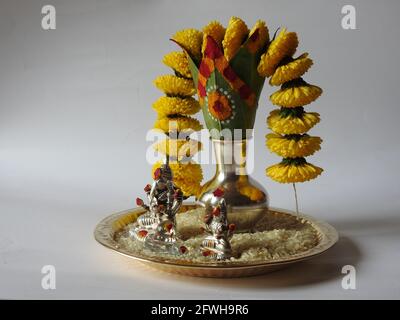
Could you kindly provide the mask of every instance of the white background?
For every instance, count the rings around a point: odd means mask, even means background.
[[[400,1],[350,1],[357,9],[357,30],[342,30],[341,25],[341,8],[348,1],[147,1],[42,1],[0,0],[0,298],[155,298],[299,299],[328,298],[400,298],[399,133],[399,50],[398,40]],[[298,186],[301,211],[329,222],[339,230],[341,238],[338,244],[323,256],[265,276],[241,279],[205,279],[176,276],[149,270],[105,249],[94,241],[92,234],[96,223],[111,213],[133,207],[134,201],[150,178],[150,165],[146,162],[145,153],[150,144],[144,137],[156,118],[150,104],[162,94],[151,84],[156,75],[171,72],[161,63],[162,55],[177,48],[168,40],[177,30],[188,27],[199,28],[216,18],[226,25],[231,15],[241,16],[250,26],[258,19],[266,20],[272,34],[281,25],[299,33],[300,45],[297,53],[309,52],[315,63],[304,79],[324,88],[324,95],[306,109],[320,113],[323,121],[311,131],[324,139],[323,149],[309,160],[326,170],[318,180]],[[264,168],[280,160],[264,147],[265,120],[272,107],[267,98],[274,90],[266,85],[260,101],[255,136],[257,159],[253,176],[267,188],[273,206],[294,209],[291,186],[277,184],[264,176]],[[41,7],[52,3],[57,9],[57,29],[49,32],[41,29]],[[45,291],[41,287],[41,267],[47,264],[55,265],[57,274],[57,289]],[[347,264],[355,265],[357,272],[357,290],[343,290],[341,268]],[[212,177],[213,167],[205,167],[205,177]]]

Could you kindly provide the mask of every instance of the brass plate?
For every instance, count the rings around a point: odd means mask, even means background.
[[[105,218],[96,227],[94,233],[95,238],[98,242],[106,247],[111,249],[118,253],[154,268],[168,272],[189,276],[226,278],[258,275],[277,270],[289,265],[314,257],[321,254],[333,246],[338,240],[338,233],[332,226],[327,223],[302,214],[298,215],[292,211],[270,207],[269,211],[288,219],[295,219],[303,223],[309,223],[317,231],[319,239],[319,243],[314,247],[309,250],[287,257],[267,261],[231,263],[233,262],[221,263],[189,263],[185,261],[170,260],[157,257],[151,257],[141,254],[136,254],[121,248],[115,240],[115,234],[127,225],[135,221],[144,211],[141,207],[128,210],[116,213]],[[196,208],[196,204],[184,204],[181,209],[181,212]]]

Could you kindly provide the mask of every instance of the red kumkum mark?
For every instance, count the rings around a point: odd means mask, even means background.
[[[148,232],[149,231],[143,230],[141,230],[138,232],[138,236],[141,238],[143,238],[147,236]]]
[[[215,197],[219,197],[223,196],[224,192],[225,191],[221,188],[216,188],[218,189],[214,190],[213,194]]]
[[[161,170],[162,169],[158,168],[154,171],[154,177],[156,180],[160,178],[161,174]]]

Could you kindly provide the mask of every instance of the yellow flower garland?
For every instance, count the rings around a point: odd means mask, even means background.
[[[319,114],[312,112],[304,112],[303,106],[315,101],[322,94],[322,89],[317,86],[311,85],[304,81],[301,77],[306,73],[313,63],[306,53],[295,59],[292,57],[298,45],[297,35],[292,32],[287,33],[284,28],[271,43],[266,53],[262,55],[258,68],[259,75],[271,77],[269,81],[270,85],[282,85],[281,89],[271,95],[270,100],[274,105],[281,106],[280,110],[272,110],[267,119],[267,125],[274,133],[266,135],[266,145],[270,150],[283,158],[282,162],[266,169],[266,174],[275,181],[282,183],[290,183],[303,182],[315,178],[321,173],[322,169],[306,162],[305,157],[313,154],[320,149],[320,145],[322,141],[319,137],[311,137],[305,133],[320,121]],[[297,207],[297,196],[296,198],[296,209]]]
[[[153,103],[153,107],[158,115],[157,119],[154,124],[154,129],[160,130],[169,135],[174,132],[182,132],[189,135],[192,131],[197,131],[202,129],[200,122],[196,119],[189,116],[197,113],[200,109],[199,103],[192,97],[196,92],[190,71],[187,53],[175,51],[167,54],[163,57],[163,63],[174,70],[175,75],[164,75],[157,77],[154,81],[155,86],[166,94]],[[173,174],[173,180],[175,185],[180,188],[184,196],[187,197],[198,194],[201,189],[200,183],[202,179],[201,167],[197,164],[189,164],[184,167],[178,162],[170,164]],[[179,161],[186,157],[189,158],[195,154],[201,147],[201,143],[193,140],[174,139],[168,138],[154,144],[153,148],[168,157],[171,161],[175,160]],[[184,47],[192,58],[198,61],[201,59],[201,48],[203,36],[203,32],[193,29],[185,29],[178,32],[171,38]]]

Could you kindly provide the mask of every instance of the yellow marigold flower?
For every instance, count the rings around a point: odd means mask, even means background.
[[[306,162],[304,158],[296,158],[294,159],[284,159],[281,163],[277,164],[271,166],[266,169],[266,174],[272,179],[280,183],[296,183],[308,181],[314,179],[322,173],[323,169],[321,168]]]
[[[227,28],[225,34],[223,41],[222,41],[225,58],[229,61],[233,57],[242,44],[246,38],[249,31],[244,21],[237,17],[231,17]]]
[[[295,52],[298,45],[298,40],[296,32],[287,32],[285,27],[283,28],[278,35],[270,44],[266,52],[261,56],[260,61],[258,67],[258,73],[262,76],[267,77],[271,76],[282,59],[288,56],[292,56]]]
[[[183,192],[184,196],[198,195],[201,189],[200,181],[201,183],[203,176],[201,167],[199,164],[192,162],[183,163],[177,162],[170,162],[170,166],[172,171],[174,184]],[[158,161],[153,165],[152,170],[153,177],[155,170],[161,166],[162,162]]]
[[[154,125],[154,129],[158,129],[163,131],[164,133],[173,132],[183,132],[198,131],[202,129],[202,125],[200,123],[197,119],[185,116],[176,116],[172,117],[162,117],[156,120]]]
[[[268,29],[264,21],[258,20],[249,33],[249,35],[247,44],[247,48],[248,48],[250,52],[255,53],[256,52],[265,46],[269,41],[269,34]]]
[[[176,158],[180,160],[185,157],[190,157],[194,155],[201,150],[202,146],[201,142],[196,140],[190,139],[189,140],[183,139],[171,139],[167,138],[160,141],[154,144],[153,143],[153,148],[157,151],[165,155]]]
[[[185,29],[175,33],[175,35],[171,38],[174,40],[182,46],[187,50],[189,54],[197,60],[199,61],[201,58],[201,48],[202,44],[203,36],[202,32],[195,29]]]
[[[310,136],[306,134],[304,135],[287,135],[283,136],[278,134],[271,133],[266,135],[266,145],[269,149],[271,151],[284,158],[289,158],[306,157],[311,155],[320,149],[320,145],[323,140],[319,137]]]
[[[225,28],[217,21],[212,21],[206,25],[203,29],[203,39],[202,48],[202,52],[203,54],[205,49],[206,43],[206,38],[208,35],[210,36],[221,46],[225,33]]]
[[[175,96],[193,96],[196,92],[193,81],[176,76],[172,75],[163,75],[158,77],[154,81],[155,86],[162,91],[168,95]]]
[[[305,53],[295,59],[290,61],[286,64],[282,65],[277,68],[269,81],[270,85],[277,86],[300,77],[305,74],[312,65],[313,61],[308,57],[308,53]]]
[[[184,197],[188,197],[193,196],[198,197],[202,189],[201,183],[193,180],[183,179],[178,179],[174,181],[174,183],[182,192]]]
[[[276,105],[288,108],[292,108],[309,104],[317,99],[322,93],[322,89],[319,87],[314,85],[310,85],[300,78],[287,82],[283,85],[281,89],[274,93],[270,97],[270,101],[275,105]]]
[[[173,97],[163,96],[156,100],[153,104],[153,108],[157,111],[160,116],[177,115],[179,114],[184,115],[192,115],[198,112],[201,108],[199,102],[195,99],[191,97],[179,98],[181,97]]]
[[[184,77],[188,78],[192,78],[191,72],[190,72],[188,59],[185,53],[183,52],[175,51],[167,54],[163,57],[163,63],[174,70],[176,72]]]
[[[297,116],[297,115],[282,116],[280,110],[273,110],[268,117],[267,120],[268,127],[273,131],[279,134],[302,134],[308,131],[316,124],[320,121],[319,114],[314,112],[304,112]]]

